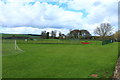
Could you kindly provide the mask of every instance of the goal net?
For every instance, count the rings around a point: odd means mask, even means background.
[[[18,54],[22,52],[24,51],[18,46],[17,41],[18,40],[2,40],[2,56],[5,56]]]

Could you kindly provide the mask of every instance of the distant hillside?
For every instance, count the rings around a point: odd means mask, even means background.
[[[29,39],[36,38],[41,38],[41,35],[31,34],[2,34],[2,38],[5,39],[11,39],[15,38],[22,39],[27,39],[25,38]]]

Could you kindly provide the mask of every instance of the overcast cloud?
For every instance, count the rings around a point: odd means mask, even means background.
[[[86,29],[92,33],[93,35],[93,31],[100,23],[105,22],[110,22],[113,27],[114,27],[114,31],[116,31],[118,26],[118,16],[117,12],[118,8],[118,0],[61,0],[57,1],[51,0],[51,3],[41,0],[0,0],[0,32],[7,33],[20,33],[22,34],[27,33],[25,34],[32,33],[39,34],[42,30],[46,30],[49,31],[54,30],[63,31],[63,33],[67,33],[70,29]]]

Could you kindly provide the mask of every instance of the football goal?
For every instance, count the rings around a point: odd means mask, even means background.
[[[22,52],[24,51],[18,46],[17,41],[18,40],[2,40],[2,56],[13,55],[18,54]]]

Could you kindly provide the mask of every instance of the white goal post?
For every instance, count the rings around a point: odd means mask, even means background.
[[[22,48],[21,50],[17,44],[17,41],[15,39],[14,46],[15,50],[18,50],[23,51]]]

